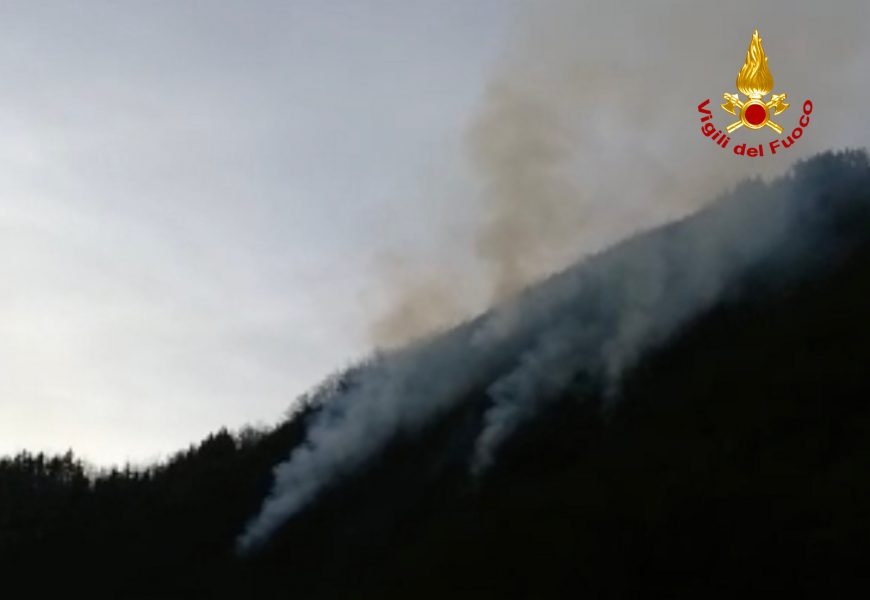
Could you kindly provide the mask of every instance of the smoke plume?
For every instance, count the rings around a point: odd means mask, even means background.
[[[829,8],[808,1],[736,2],[707,8],[681,1],[597,3],[551,0],[529,5],[516,22],[511,46],[506,49],[465,132],[465,150],[478,191],[470,200],[479,210],[462,263],[468,268],[450,270],[444,253],[409,263],[406,277],[380,279],[381,294],[389,297],[388,306],[369,332],[375,345],[394,345],[456,322],[481,305],[478,296],[482,287],[491,306],[535,281],[634,233],[694,212],[723,189],[748,176],[777,177],[794,161],[831,147],[865,145],[864,100],[870,92],[861,68],[870,58],[865,24],[870,20],[870,5],[856,0],[839,1],[834,19]],[[784,156],[771,160],[743,160],[704,142],[695,106],[708,97],[715,108],[724,91],[735,92],[734,82],[744,62],[747,43],[756,27],[760,29],[778,93],[786,92],[793,108],[780,117],[788,130],[797,122],[801,101],[810,97],[818,108],[806,136]],[[430,202],[445,205],[461,201],[444,197],[436,184],[426,183],[432,189]],[[463,253],[446,234],[441,247]],[[723,128],[729,115],[719,110],[714,121]],[[753,14],[752,24],[746,24],[743,14]]]
[[[395,348],[413,339],[461,321],[466,315],[466,308],[457,296],[452,293],[449,285],[450,273],[442,270],[428,269],[426,277],[420,278],[410,261],[394,256],[382,260],[380,267],[382,280],[389,281],[393,289],[403,289],[402,294],[391,297],[391,308],[374,320],[370,326],[370,333],[381,347]]]
[[[470,273],[411,267],[408,276],[388,278],[395,311],[379,320],[373,332],[376,343],[392,346],[413,337],[411,345],[385,352],[354,374],[352,384],[330,396],[308,426],[307,440],[275,468],[275,483],[261,510],[238,539],[239,550],[248,552],[266,541],[279,526],[311,502],[324,487],[368,461],[397,433],[411,434],[476,390],[486,389],[490,400],[470,463],[472,473],[484,473],[509,435],[580,377],[599,382],[610,399],[617,398],[620,375],[647,349],[668,337],[759,269],[770,274],[802,272],[820,227],[808,165],[774,184],[763,183],[784,172],[793,161],[827,148],[866,144],[866,130],[860,130],[867,89],[860,65],[868,57],[866,3],[853,0],[837,5],[850,19],[828,19],[830,7],[807,1],[758,3],[739,0],[707,11],[687,2],[595,4],[564,2],[535,3],[537,12],[523,21],[466,134],[468,157],[480,184],[479,217],[467,258]],[[811,96],[817,109],[805,136],[781,160],[755,161],[734,156],[702,138],[696,105],[731,89],[742,62],[747,37],[758,26],[777,82],[796,104]],[[482,316],[425,340],[418,336],[456,320],[482,282],[496,308]],[[684,223],[679,220],[749,174],[764,176]],[[615,242],[640,230],[649,232],[614,247]],[[752,26],[742,22],[743,14],[754,14]],[[543,284],[521,291],[532,282],[544,278]],[[558,271],[585,256],[576,266]]]
[[[478,475],[491,465],[500,445],[520,425],[562,394],[573,380],[583,377],[600,384],[611,399],[617,395],[619,377],[645,350],[665,340],[689,320],[729,294],[740,294],[760,273],[766,283],[791,281],[823,264],[851,239],[841,231],[832,234],[830,224],[849,220],[839,213],[850,207],[822,206],[825,186],[840,186],[844,197],[852,198],[870,185],[867,156],[860,152],[838,157],[823,155],[770,185],[758,180],[740,186],[733,194],[692,217],[646,233],[596,255],[522,293],[479,318],[450,331],[376,357],[329,395],[309,425],[306,441],[292,452],[288,460],[275,468],[275,484],[262,509],[238,540],[239,550],[248,551],[263,543],[280,525],[312,501],[332,481],[360,467],[397,434],[412,434],[475,390],[487,389],[491,401],[471,458],[471,471]]]

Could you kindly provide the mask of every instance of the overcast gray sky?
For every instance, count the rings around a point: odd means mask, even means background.
[[[294,398],[321,377],[369,351],[371,322],[419,270],[427,299],[446,295],[425,279],[463,281],[460,312],[480,308],[486,293],[475,287],[474,239],[492,203],[476,202],[490,182],[468,165],[468,137],[487,116],[500,85],[508,83],[555,113],[577,113],[564,127],[575,179],[585,196],[573,210],[593,226],[564,248],[548,249],[544,270],[629,232],[698,207],[710,193],[750,171],[781,172],[792,158],[835,145],[867,143],[867,12],[863,2],[732,2],[705,7],[696,2],[626,3],[416,0],[217,2],[3,2],[0,9],[0,451],[73,449],[98,463],[151,460],[184,446],[219,427],[276,421]],[[760,27],[776,81],[786,87],[793,105],[783,120],[793,125],[804,97],[818,104],[812,127],[790,158],[760,168],[721,154],[697,132],[696,103],[731,90],[753,28]],[[653,209],[651,191],[674,198],[670,205]]]
[[[364,317],[379,254],[400,247],[426,226],[400,207],[420,199],[419,190],[430,177],[455,177],[459,138],[500,46],[509,12],[505,2],[174,2],[4,2],[0,7],[0,330],[0,450],[72,448],[99,462],[148,459],[180,447],[221,426],[276,421],[299,392],[367,349]]]

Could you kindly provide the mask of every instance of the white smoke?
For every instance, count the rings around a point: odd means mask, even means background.
[[[475,446],[470,469],[478,475],[491,465],[500,445],[521,424],[540,411],[547,402],[559,398],[577,376],[602,381],[611,398],[617,396],[619,377],[646,349],[666,339],[689,320],[744,283],[747,275],[760,269],[772,274],[804,271],[818,232],[819,218],[805,218],[815,199],[804,178],[791,176],[773,185],[756,182],[743,186],[729,198],[686,220],[646,233],[595,256],[525,292],[477,320],[404,349],[382,355],[353,375],[355,380],[326,399],[322,410],[314,415],[305,442],[293,451],[288,460],[275,468],[275,484],[262,509],[238,540],[239,550],[248,551],[263,543],[279,526],[312,501],[324,487],[368,461],[397,434],[411,434],[477,390],[487,389],[491,403]]]
[[[512,432],[546,403],[560,397],[575,378],[585,376],[602,380],[611,397],[617,397],[620,374],[648,347],[660,341],[712,303],[762,259],[802,241],[790,233],[793,215],[784,202],[766,198],[761,202],[733,201],[694,218],[691,228],[672,228],[645,236],[601,254],[509,300],[513,293],[578,256],[697,208],[716,191],[748,174],[776,175],[786,168],[788,158],[803,157],[832,144],[853,141],[854,120],[863,110],[864,79],[849,74],[867,50],[863,1],[848,0],[842,10],[855,17],[839,21],[816,18],[831,8],[810,2],[742,3],[761,20],[748,26],[731,6],[706,11],[684,2],[653,3],[633,1],[598,7],[562,0],[534,6],[542,10],[495,78],[469,134],[472,161],[484,185],[482,205],[487,219],[477,238],[476,254],[487,265],[477,280],[485,280],[500,303],[495,310],[454,330],[382,355],[358,373],[350,388],[333,395],[310,423],[306,441],[275,469],[275,483],[261,510],[237,541],[241,552],[254,549],[337,478],[361,466],[398,433],[410,434],[475,391],[486,390],[491,401],[471,461],[472,473],[483,473]],[[819,108],[809,134],[785,161],[751,162],[717,149],[702,137],[695,105],[731,87],[753,27],[762,28],[780,82],[788,82],[790,98],[812,97]],[[376,339],[393,343],[455,318],[468,284],[458,273],[421,270],[421,283],[398,277],[396,311],[377,323]]]
[[[288,460],[274,468],[275,484],[261,511],[238,540],[239,550],[246,551],[264,541],[278,526],[304,506],[330,481],[358,467],[399,431],[412,432],[458,401],[476,385],[494,374],[499,356],[495,345],[485,349],[480,343],[472,352],[468,328],[462,328],[451,334],[380,356],[360,372],[358,378],[344,391],[329,399],[310,425],[305,443],[294,450]]]
[[[783,205],[771,201],[764,213],[754,220],[748,206],[718,207],[698,217],[691,228],[666,229],[643,236],[593,260],[585,274],[585,286],[575,290],[574,304],[548,328],[543,329],[517,362],[516,367],[491,385],[488,392],[493,404],[484,417],[484,427],[476,443],[471,471],[479,475],[490,466],[501,443],[520,425],[539,411],[541,404],[558,398],[578,375],[601,376],[608,399],[616,395],[620,377],[637,359],[645,349],[664,340],[689,319],[706,309],[757,260],[767,256],[774,245],[789,242],[785,235],[793,220],[788,212],[775,210]],[[743,235],[749,226],[755,229],[751,238]]]

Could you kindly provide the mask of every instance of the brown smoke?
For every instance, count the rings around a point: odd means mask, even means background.
[[[863,122],[863,85],[850,65],[860,63],[862,54],[870,56],[861,23],[868,8],[856,0],[845,3],[853,18],[831,23],[813,17],[825,9],[810,2],[774,2],[761,7],[747,0],[736,0],[759,13],[758,25],[776,62],[777,92],[787,92],[795,107],[810,96],[820,109],[804,140],[786,156],[772,160],[746,160],[717,148],[701,135],[696,106],[707,97],[715,104],[723,91],[732,91],[734,77],[743,62],[748,32],[732,10],[670,12],[652,3],[626,1],[612,8],[566,1],[545,3],[545,10],[524,17],[499,73],[493,78],[466,133],[468,159],[484,187],[478,201],[481,217],[467,263],[477,266],[473,274],[408,266],[403,277],[391,277],[393,304],[371,329],[374,343],[393,345],[469,316],[468,288],[483,285],[494,302],[585,255],[640,230],[692,212],[746,176],[781,174],[796,159],[835,145],[854,143],[854,122]],[[773,136],[741,133],[741,142],[767,142]],[[798,112],[783,115],[784,126],[795,125]],[[713,36],[703,25],[708,21],[719,23]],[[716,125],[723,128],[728,115],[715,115]]]
[[[369,328],[369,334],[380,347],[394,347],[423,335],[456,323],[467,315],[467,308],[461,304],[462,290],[450,287],[449,274],[440,272],[438,268],[427,268],[421,272],[415,271],[413,265],[407,261],[396,256],[382,258],[380,268],[382,280],[387,282],[389,289],[401,291],[390,298],[391,303],[386,311],[373,321]]]
[[[504,298],[527,284],[555,259],[554,251],[564,247],[576,235],[579,225],[577,210],[578,192],[562,174],[568,166],[571,144],[563,132],[558,116],[546,105],[507,84],[499,84],[490,89],[481,115],[469,132],[468,139],[472,161],[485,183],[483,198],[485,219],[476,239],[476,251],[487,267],[494,300]]]

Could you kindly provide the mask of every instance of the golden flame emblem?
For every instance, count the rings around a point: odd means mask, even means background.
[[[759,129],[765,126],[769,127],[778,133],[782,133],[782,127],[770,120],[771,116],[784,112],[790,106],[785,101],[787,94],[773,94],[768,102],[762,99],[773,90],[774,80],[768,66],[768,60],[763,49],[762,40],[756,28],[746,54],[745,62],[737,77],[736,84],[739,91],[749,98],[746,102],[742,101],[738,94],[723,93],[723,98],[727,101],[720,106],[732,115],[739,116],[740,120],[726,127],[728,134],[742,126],[752,129]]]
[[[760,99],[771,91],[774,85],[773,77],[769,70],[761,39],[756,29],[747,51],[745,62],[738,75],[736,82],[738,90],[751,99]]]

